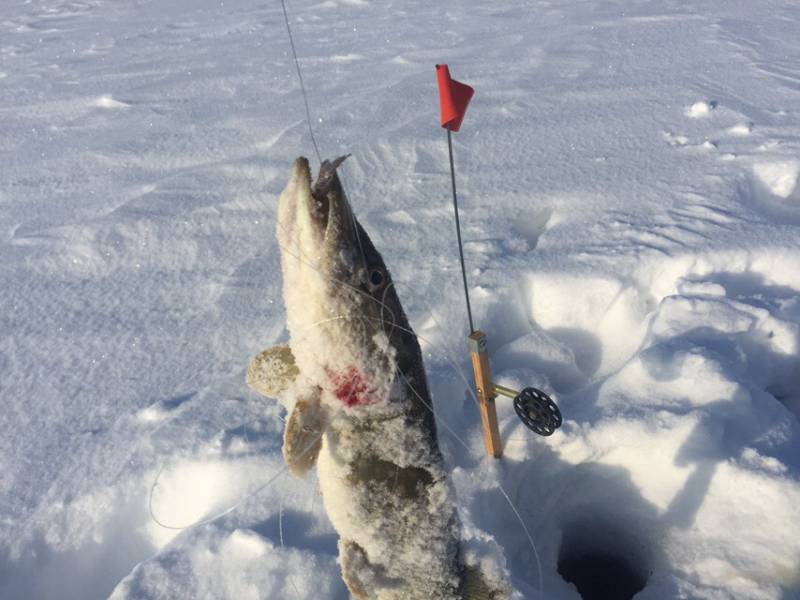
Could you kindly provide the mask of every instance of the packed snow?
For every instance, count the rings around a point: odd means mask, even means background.
[[[529,599],[626,598],[800,599],[800,5],[791,0],[671,1],[395,2],[288,0],[287,6],[322,158],[352,153],[341,169],[350,201],[390,270],[424,354],[446,462],[477,561],[485,548],[502,548],[516,593]],[[0,598],[107,598],[349,598],[337,561],[337,539],[312,475],[298,480],[287,473],[281,453],[284,407],[251,391],[244,382],[247,365],[262,349],[288,340],[275,226],[277,203],[298,154],[315,158],[280,1],[224,0],[8,0],[0,6],[0,388]],[[476,325],[486,332],[498,384],[545,389],[560,404],[565,424],[550,438],[537,437],[519,422],[509,400],[497,399],[505,458],[487,458],[471,385],[466,316],[455,241],[445,135],[438,122],[435,63],[448,63],[453,77],[477,89],[461,130],[454,138],[465,256]]]

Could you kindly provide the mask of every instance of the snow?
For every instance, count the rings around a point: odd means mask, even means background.
[[[516,590],[527,598],[579,599],[576,585],[562,579],[610,565],[641,588],[636,598],[788,599],[800,596],[800,191],[800,7],[790,0],[711,2],[458,2],[447,3],[291,0],[287,3],[322,155],[353,154],[341,168],[348,195],[396,281],[404,307],[421,341],[439,424],[439,436],[475,561],[503,556]],[[201,0],[110,2],[95,0],[9,0],[0,7],[0,302],[0,598],[348,598],[337,564],[336,536],[312,475],[301,481],[286,474],[280,447],[286,409],[248,390],[244,372],[256,353],[287,338],[275,226],[277,202],[297,155],[313,153],[279,2]],[[517,419],[509,401],[497,399],[506,456],[499,462],[485,457],[478,413],[467,392],[471,378],[444,137],[438,121],[434,64],[443,62],[477,92],[454,145],[465,252],[476,324],[487,333],[498,383],[543,388],[557,399],[566,422],[551,438],[536,438]],[[541,579],[527,534],[500,491],[500,485],[522,517],[541,559]]]
[[[716,109],[716,102],[699,101],[687,108],[686,115],[691,118],[704,118],[709,116],[712,110]]]
[[[793,160],[791,161],[782,161],[774,162],[756,163],[753,168],[757,179],[774,195],[787,200],[792,194],[796,187],[798,176],[800,173],[800,161]]]

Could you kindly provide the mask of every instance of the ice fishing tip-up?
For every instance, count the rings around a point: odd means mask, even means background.
[[[533,387],[526,387],[520,392],[493,382],[489,359],[487,336],[481,331],[473,331],[468,338],[475,380],[487,454],[496,458],[502,458],[503,448],[497,418],[495,399],[499,396],[511,397],[516,414],[527,427],[539,435],[546,436],[552,435],[562,424],[562,418],[559,408],[547,394]]]
[[[470,332],[469,345],[487,453],[496,458],[501,458],[503,450],[498,423],[495,402],[496,397],[500,395],[512,398],[515,411],[524,425],[539,435],[548,436],[563,424],[559,408],[547,394],[535,388],[527,387],[520,392],[494,383],[491,372],[486,334],[475,329],[471,311],[461,237],[456,188],[452,143],[452,132],[459,132],[468,104],[474,94],[473,88],[451,78],[447,64],[436,65],[441,114],[441,124],[447,131],[453,201],[459,253]]]

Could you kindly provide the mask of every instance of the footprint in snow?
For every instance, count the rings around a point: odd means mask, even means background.
[[[688,107],[685,111],[686,116],[696,119],[710,117],[711,112],[717,108],[718,104],[716,101],[699,101]]]
[[[741,122],[727,129],[726,128],[726,133],[731,136],[738,137],[744,137],[749,136],[753,131],[755,125],[751,122]]]
[[[137,418],[142,422],[159,422],[163,420],[176,410],[183,404],[193,398],[197,392],[193,392],[158,401],[143,409],[137,413]]]

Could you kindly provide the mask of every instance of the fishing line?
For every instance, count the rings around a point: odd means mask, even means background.
[[[281,494],[279,498],[279,518],[278,522],[280,546],[282,551],[286,550],[284,544],[283,525],[283,494]],[[300,598],[300,593],[291,576],[290,570],[287,569],[286,576],[294,591],[297,598]]]
[[[286,472],[288,471],[288,466],[285,466],[280,469],[262,485],[247,494],[234,504],[210,517],[199,520],[186,525],[173,525],[162,522],[156,515],[153,506],[153,502],[154,494],[165,466],[162,466],[159,471],[150,489],[148,500],[148,509],[150,517],[156,524],[166,529],[180,531],[211,523],[232,512],[241,506],[246,501],[253,496],[259,493]]]
[[[533,551],[537,567],[539,590],[539,596],[543,598],[543,577],[540,559],[538,551],[531,535],[524,520],[502,485],[499,481],[496,481],[497,488],[499,489],[521,526]],[[446,430],[471,454],[471,450],[464,440],[441,418],[437,416],[432,406],[427,403],[416,390],[401,371],[397,369],[397,373],[401,376],[409,388],[434,416],[437,421],[445,426]]]
[[[162,464],[150,488],[148,499],[148,509],[150,517],[156,524],[167,529],[180,531],[202,525],[208,524],[232,512],[244,504],[247,500],[256,495],[265,489],[282,475],[288,471],[289,467],[285,465],[262,485],[257,487],[240,498],[237,502],[221,511],[209,517],[195,521],[186,525],[171,525],[163,522],[156,516],[153,506],[153,500],[155,491],[158,486],[161,476],[166,466]],[[322,433],[313,439],[305,449],[298,453],[298,457],[302,457],[313,448],[316,443],[320,440],[323,434]],[[317,322],[311,324],[307,326],[309,330],[323,323],[336,320],[345,316],[337,316]],[[287,420],[279,416],[278,418],[285,423]]]
[[[247,501],[268,487],[288,470],[288,466],[284,466],[263,484],[247,494],[237,502],[224,510],[209,517],[185,526],[176,526],[164,523],[157,518],[153,509],[153,497],[164,468],[162,465],[151,487],[148,502],[148,509],[152,520],[166,529],[181,530],[210,523],[234,511]],[[323,163],[311,122],[311,111],[287,11],[285,0],[281,0],[281,4],[285,23],[303,99],[309,133],[318,161]],[[397,325],[396,316],[386,303],[346,282],[325,276],[316,266],[296,255],[297,260],[306,263],[330,281],[347,287],[380,305],[381,311],[379,321],[391,327],[390,336],[396,328],[407,332],[431,345],[428,341],[415,334],[411,329]],[[542,574],[540,558],[532,537],[521,515],[500,483],[495,482],[523,529],[536,559],[538,574],[540,596],[542,593]],[[432,406],[424,400],[404,374],[398,370],[406,385],[422,403],[456,440],[471,454],[470,448],[444,419],[436,415]],[[365,270],[367,266],[366,256],[362,245],[359,226],[351,209],[350,211],[351,221]],[[476,405],[479,403],[459,365],[446,355],[445,360],[451,364],[461,378]],[[368,320],[364,317],[340,315],[309,326],[315,327],[327,321],[351,318]],[[322,431],[298,456],[303,457],[322,437]],[[279,511],[279,530],[281,544],[283,548],[282,513],[282,499]],[[383,317],[385,309],[391,317],[391,321],[386,321]],[[437,328],[442,329],[434,315],[433,319]],[[340,184],[344,195],[344,187],[340,176]],[[288,249],[282,248],[284,252],[293,255]],[[388,285],[383,295],[384,300],[388,291]],[[253,265],[248,264],[248,273]],[[291,585],[297,590],[292,580]],[[283,227],[279,220],[278,226]],[[445,348],[448,353],[451,349]]]
[[[322,163],[322,158],[316,140],[311,123],[311,115],[305,86],[293,36],[291,29],[285,0],[280,0],[283,12],[284,19],[298,78],[303,98],[307,123],[311,140],[319,163]]]
[[[151,519],[158,525],[167,529],[180,531],[211,523],[234,511],[241,506],[248,500],[261,492],[289,470],[288,465],[285,465],[275,473],[263,484],[246,494],[234,504],[223,510],[211,516],[186,525],[172,525],[162,522],[155,514],[153,507],[153,502],[154,494],[160,480],[161,475],[165,467],[161,467],[151,487],[148,500],[148,508]],[[316,438],[312,439],[308,446],[298,453],[298,457],[302,457],[313,448],[316,443],[322,438],[322,431]]]
[[[319,163],[322,164],[321,154],[313,131],[311,115],[307,93],[297,53],[293,34],[290,26],[290,22],[285,0],[280,0],[287,33],[291,48],[294,63],[303,99],[306,116],[306,120],[313,147]],[[358,226],[354,216],[351,210],[352,224],[361,255],[363,265],[366,271],[367,263],[362,244]],[[342,193],[345,198],[347,198],[343,178],[340,173],[339,179]]]
[[[281,251],[291,256],[296,260],[316,271],[325,280],[347,288],[368,300],[377,304],[381,307],[381,315],[385,309],[391,316],[392,321],[386,323],[410,333],[427,344],[431,347],[437,347],[434,343],[410,329],[406,329],[396,324],[396,316],[389,306],[361,289],[345,281],[324,274],[311,259],[303,258],[301,249],[297,255],[292,249],[279,245]],[[472,390],[469,381],[460,366],[451,356],[455,353],[450,349],[445,347],[446,356],[443,357],[456,371],[468,390],[476,406],[480,406],[478,400]],[[365,320],[370,317],[358,316],[338,315],[314,323],[308,326],[310,328],[318,324],[341,319],[358,318]],[[430,310],[437,327],[443,333],[443,329]],[[398,283],[410,289],[410,285],[392,280],[392,286]],[[288,234],[288,230],[278,220],[277,225]],[[388,289],[388,285],[384,292],[384,297]]]
[[[360,227],[351,208],[352,205],[347,201],[347,195],[344,188],[344,184],[343,173],[339,173],[340,184],[343,196],[347,206],[350,207],[349,212],[351,217],[351,221],[362,260],[362,265],[364,269],[366,277],[369,277],[367,262],[366,257],[361,240],[360,231]]]
[[[348,288],[352,291],[381,306],[381,310],[387,310],[391,315],[393,320],[396,320],[394,313],[386,304],[376,299],[369,293],[348,282],[327,275],[321,271],[314,260],[302,256],[303,252],[300,248],[297,253],[288,247],[278,244],[281,251],[293,257],[294,259],[317,272],[323,279]],[[285,232],[289,238],[290,233],[279,220],[276,220],[277,226]],[[334,320],[338,317],[333,317]]]
[[[311,495],[311,501],[308,512],[313,513],[315,506],[317,494],[316,490],[317,490],[319,484],[317,472],[315,468],[312,475],[313,479],[313,484],[312,486],[314,490]]]

